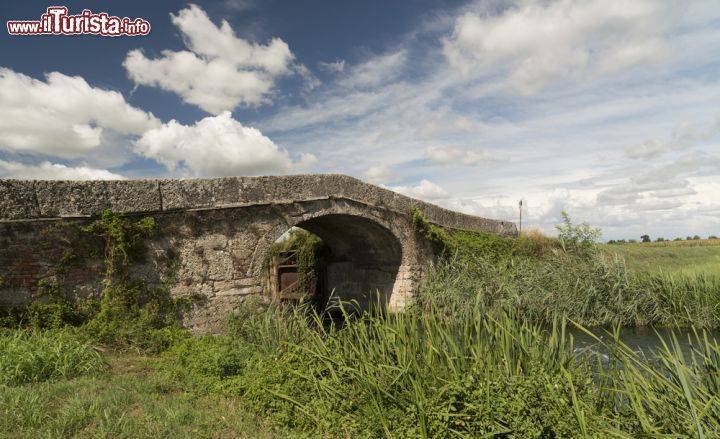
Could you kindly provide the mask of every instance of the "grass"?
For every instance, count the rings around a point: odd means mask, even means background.
[[[701,330],[695,333],[692,353],[684,356],[676,338],[667,339],[655,360],[639,355],[620,342],[618,330],[601,340],[609,360],[594,351],[576,356],[567,318],[553,316],[550,325],[528,323],[510,312],[489,316],[479,305],[457,312],[433,306],[400,314],[364,316],[348,320],[342,327],[322,326],[322,316],[277,307],[263,313],[250,313],[232,323],[228,335],[181,339],[159,358],[110,351],[103,356],[109,367],[101,373],[0,387],[0,437],[261,437],[687,437],[717,437],[720,433],[720,346]]]
[[[623,258],[629,269],[634,272],[655,272],[660,270],[668,272],[689,275],[698,275],[703,274],[720,276],[720,238],[711,240],[670,241],[647,243],[634,243],[607,245],[600,245],[602,251],[609,255],[616,255]]]
[[[444,256],[428,270],[418,292],[418,299],[421,306],[428,301],[437,301],[443,306],[456,310],[479,304],[488,314],[513,308],[519,317],[536,322],[547,321],[552,314],[562,314],[585,326],[621,325],[628,326],[642,326],[651,325],[672,327],[693,325],[708,328],[720,328],[720,275],[709,273],[690,274],[665,270],[634,270],[629,268],[626,261],[632,259],[608,253],[606,249],[642,247],[631,244],[598,247],[589,239],[566,237],[564,244],[535,232],[515,239],[468,232],[448,232],[424,223],[425,232]],[[683,247],[679,249],[716,249],[720,247]],[[659,246],[656,248],[676,251],[675,247]],[[565,229],[572,231],[577,228],[570,223]]]
[[[8,330],[0,333],[0,385],[15,385],[61,378],[68,378],[81,375],[94,375],[103,371],[105,364],[102,358],[76,331],[66,330],[45,331],[17,330],[13,331]]]
[[[10,387],[0,385],[0,436],[11,438],[109,437],[118,438],[151,438],[166,437],[189,438],[262,438],[287,437],[282,430],[272,431],[242,405],[242,400],[215,395],[204,396],[178,389],[168,390],[155,379],[155,358],[126,353],[112,354],[104,356],[110,367],[105,374],[42,382]]]
[[[598,339],[610,356],[609,362],[598,353],[576,356],[565,318],[554,316],[550,325],[529,323],[510,312],[489,316],[480,306],[449,313],[447,308],[431,307],[402,314],[368,315],[349,321],[341,328],[323,328],[319,318],[292,311],[275,310],[239,324],[243,331],[188,340],[164,353],[160,366],[168,385],[192,389],[201,394],[240,398],[252,411],[263,414],[270,424],[317,437],[629,437],[683,436],[716,437],[720,432],[719,376],[720,346],[698,330],[691,357],[684,357],[676,339],[669,339],[656,360],[645,358],[621,343],[617,331],[606,341]]]
[[[720,327],[720,276],[627,269],[622,258],[609,257],[590,242],[595,230],[586,225],[575,227],[566,219],[562,243],[536,234],[513,239],[478,233],[441,231],[416,216],[416,225],[442,255],[423,281],[416,306],[401,314],[384,314],[379,311],[345,317],[343,325],[335,325],[309,307],[241,308],[229,323],[227,334],[190,337],[169,319],[151,319],[149,324],[127,326],[145,314],[148,301],[132,300],[129,307],[114,307],[106,320],[94,319],[81,328],[57,327],[46,331],[19,329],[0,332],[0,437],[39,437],[455,437],[720,437],[720,345],[703,328]],[[661,340],[662,348],[648,358],[620,342],[621,325],[691,326],[690,350],[684,353],[676,336]],[[596,339],[596,348],[577,353],[567,327],[575,325]],[[102,355],[94,345],[107,339],[92,332],[100,327],[114,344]],[[602,339],[584,326],[599,324],[613,328]]]

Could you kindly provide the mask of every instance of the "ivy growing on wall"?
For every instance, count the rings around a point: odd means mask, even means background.
[[[270,268],[270,261],[277,256],[292,250],[296,251],[296,255],[298,268],[298,280],[300,290],[308,294],[313,293],[309,290],[317,283],[317,270],[326,261],[329,256],[329,250],[321,239],[317,236],[303,229],[297,228],[293,228],[290,233],[288,238],[273,244],[268,252],[265,263],[266,268]]]

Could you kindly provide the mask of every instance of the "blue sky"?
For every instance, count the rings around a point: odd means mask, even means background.
[[[493,218],[516,219],[518,199],[524,199],[526,225],[552,232],[562,210],[603,229],[605,238],[637,238],[641,234],[666,237],[720,234],[720,12],[717,1],[621,0],[409,1],[395,2],[218,0],[210,2],[71,1],[63,3],[73,15],[85,8],[118,16],[141,17],[153,24],[150,35],[133,37],[0,35],[0,178],[90,178],[199,177],[326,172],[348,174],[446,207]],[[6,1],[1,7],[3,21],[38,19],[50,3]]]

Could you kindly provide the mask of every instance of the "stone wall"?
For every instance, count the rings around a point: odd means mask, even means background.
[[[201,295],[205,300],[190,313],[184,324],[199,333],[219,330],[229,312],[249,297],[266,297],[267,274],[263,264],[270,246],[291,227],[298,226],[318,234],[331,248],[336,259],[335,266],[328,267],[328,277],[341,291],[341,297],[367,303],[372,288],[380,291],[390,308],[401,309],[410,301],[425,264],[433,257],[431,247],[413,229],[410,211],[418,207],[431,222],[447,227],[510,234],[516,233],[513,223],[485,219],[453,212],[339,175],[227,178],[201,180],[158,180],[66,182],[0,180],[0,305],[22,305],[33,299],[41,279],[50,279],[64,290],[83,296],[97,295],[101,291],[103,267],[98,257],[98,243],[79,229],[107,208],[135,217],[152,216],[157,220],[159,234],[148,241],[146,258],[133,269],[133,275],[150,283],[167,285],[172,295]]]

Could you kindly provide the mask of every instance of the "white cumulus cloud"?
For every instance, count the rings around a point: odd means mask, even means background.
[[[210,113],[217,114],[240,105],[258,105],[268,101],[276,78],[291,73],[294,56],[285,42],[275,37],[267,44],[257,44],[237,37],[227,21],[223,20],[219,26],[214,24],[203,9],[192,4],[175,15],[171,15],[172,22],[178,27],[189,50],[177,51],[164,50],[160,58],[150,59],[140,50],[133,50],[129,52],[123,64],[131,78],[137,84],[156,87],[176,93],[186,102],[197,106]]]
[[[1,68],[0,73],[0,149],[15,152],[44,154],[67,158],[83,157],[90,151],[101,146],[106,130],[125,135],[139,135],[148,129],[160,125],[153,115],[128,104],[120,93],[90,86],[82,77],[65,75],[58,72],[48,73],[44,82],[6,68]]]
[[[5,178],[31,179],[46,180],[117,180],[124,179],[123,175],[116,174],[106,170],[93,168],[85,166],[70,167],[65,165],[44,161],[36,165],[31,165],[18,162],[12,162],[0,160],[0,177]]]
[[[217,116],[212,116],[202,119],[191,126],[181,124],[174,120],[159,127],[148,131],[135,143],[135,150],[146,157],[154,159],[171,171],[178,170],[185,171],[193,175],[200,176],[255,175],[266,173],[284,173],[309,167],[317,163],[317,158],[310,153],[302,154],[294,162],[287,151],[278,147],[272,140],[262,134],[258,129],[244,126],[232,117],[231,112],[227,111]]]
[[[449,63],[467,76],[488,73],[498,67],[507,72],[509,83],[520,92],[531,93],[560,79],[577,79],[615,72],[641,65],[657,62],[668,57],[670,45],[664,34],[670,23],[666,1],[658,0],[587,0],[583,1],[565,0],[529,0],[517,1],[498,15],[485,11],[468,11],[457,18],[451,35],[444,40],[444,52]]]
[[[451,195],[447,191],[438,185],[423,178],[420,183],[414,186],[399,186],[387,187],[392,190],[401,193],[410,197],[429,201],[433,201],[447,198]]]
[[[363,175],[368,182],[375,184],[380,184],[389,182],[397,179],[397,175],[391,171],[391,169],[386,165],[377,165],[379,166],[374,166],[363,172]]]

